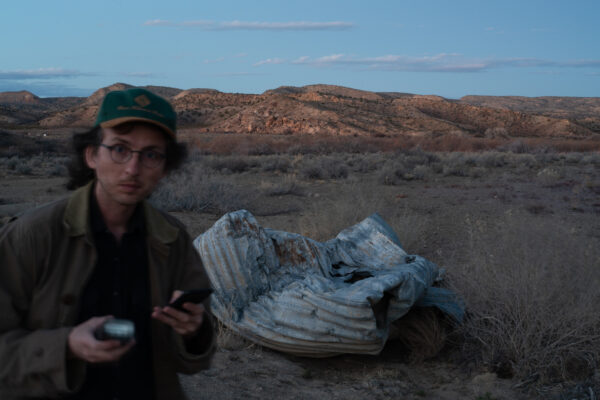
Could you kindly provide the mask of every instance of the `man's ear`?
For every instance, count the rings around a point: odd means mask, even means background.
[[[91,146],[86,147],[86,148],[84,153],[86,165],[91,169],[95,170],[96,168],[96,160],[97,152],[98,148]]]

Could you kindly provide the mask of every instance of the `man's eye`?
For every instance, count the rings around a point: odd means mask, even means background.
[[[154,160],[159,158],[159,154],[153,151],[145,151],[143,154],[145,158]]]
[[[113,151],[118,154],[125,154],[129,152],[129,149],[126,147],[122,145],[116,145],[114,146],[113,147]]]
[[[143,155],[145,158],[155,160],[162,160],[164,157],[164,155],[160,153],[155,151],[150,150],[144,152]]]

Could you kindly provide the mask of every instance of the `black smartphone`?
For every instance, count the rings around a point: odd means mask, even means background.
[[[200,303],[208,297],[214,290],[210,288],[206,288],[204,289],[196,289],[185,291],[177,298],[172,302],[168,306],[176,309],[182,311],[186,311],[183,307],[184,303],[188,302],[197,304]]]
[[[114,319],[114,318],[106,321],[94,331],[94,335],[97,340],[119,340],[123,344],[127,343],[135,337],[135,327],[133,321],[122,319]]]

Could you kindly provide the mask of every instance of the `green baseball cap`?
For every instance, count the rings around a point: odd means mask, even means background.
[[[176,127],[176,114],[169,102],[163,98],[145,89],[139,88],[132,88],[127,90],[117,91],[111,91],[105,96],[97,116],[95,126],[100,126],[104,128],[111,128],[123,123],[133,121],[141,121],[150,123],[159,127],[175,139]]]

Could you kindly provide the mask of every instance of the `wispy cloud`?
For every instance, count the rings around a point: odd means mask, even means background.
[[[296,31],[327,30],[344,30],[354,28],[355,24],[348,22],[341,21],[319,22],[302,21],[280,22],[255,22],[235,21],[220,22],[203,20],[176,22],[167,20],[156,19],[146,21],[143,25],[148,26],[177,27],[192,27],[207,30],[272,30],[283,31],[287,30]]]
[[[487,33],[488,32],[494,33],[500,35],[504,34],[504,30],[500,30],[495,27],[493,27],[489,26],[491,27],[487,27],[484,29]]]
[[[156,74],[149,72],[127,72],[122,75],[124,75],[128,77],[137,78],[152,78],[157,76]]]
[[[254,76],[265,75],[262,73],[252,72],[248,72],[242,71],[244,72],[227,72],[212,74],[210,74],[210,76],[217,77],[237,77]]]
[[[270,59],[262,60],[252,65],[256,66],[272,64],[282,64],[286,62],[286,60],[285,59],[277,58],[268,58]]]
[[[321,68],[345,66],[374,70],[421,72],[479,72],[502,68],[600,68],[600,60],[578,60],[556,61],[533,58],[467,58],[459,54],[451,53],[443,53],[436,55],[419,57],[400,55],[389,55],[374,57],[358,57],[342,54],[335,54],[314,58],[305,56],[289,61],[277,58],[265,60],[253,65],[257,66],[276,63],[268,60],[277,60],[276,64],[288,63],[298,65],[303,65]]]
[[[225,57],[218,57],[220,58],[212,59],[207,59],[202,62],[206,64],[220,63],[225,61]]]
[[[70,70],[61,68],[41,68],[39,69],[22,70],[2,71],[0,69],[0,79],[5,80],[22,80],[43,79],[66,78],[72,78],[80,76],[91,75],[74,70]]]

